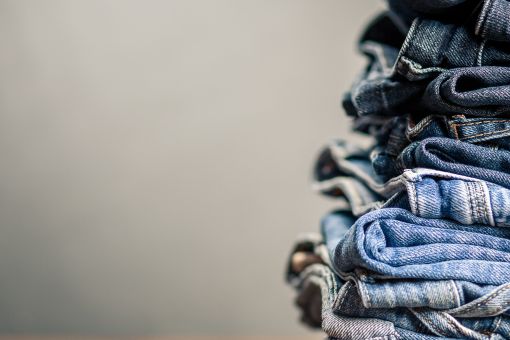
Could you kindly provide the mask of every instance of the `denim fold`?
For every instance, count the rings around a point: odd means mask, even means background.
[[[460,141],[447,138],[437,137],[431,137],[418,142],[414,142],[404,149],[397,159],[397,175],[405,169],[420,167],[434,169],[479,179],[508,188],[510,188],[510,173],[508,172],[510,168],[510,151],[475,145]]]
[[[353,224],[341,214],[331,214],[324,218],[321,227],[332,260],[333,268],[339,272],[350,272],[358,268],[371,270],[381,277],[439,280],[459,280],[488,285],[499,285],[510,282],[510,229],[506,228],[489,227],[481,225],[464,225],[446,220],[421,218],[404,209],[396,208],[385,208],[365,214]]]

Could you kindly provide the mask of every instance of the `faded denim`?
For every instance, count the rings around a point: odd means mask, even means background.
[[[374,209],[379,208],[383,205],[384,201],[380,195],[370,189],[358,179],[347,176],[340,176],[321,182],[319,181],[313,184],[313,189],[328,196],[332,196],[338,198],[344,198],[349,209],[355,216],[360,216],[365,213]]]
[[[380,279],[368,270],[357,269],[352,273],[341,273],[340,277],[344,280],[353,282],[356,286],[364,308],[386,308],[409,307],[414,308],[425,307],[445,311],[457,317],[490,317],[508,313],[510,297],[510,282],[499,286],[489,285],[480,285],[465,281],[448,280]]]
[[[399,180],[402,185],[402,191],[387,201],[383,207],[397,207],[410,210],[415,216],[432,219],[450,219],[463,224],[482,224],[501,227],[510,227],[510,189],[477,179],[429,169],[418,168],[411,170],[405,170],[403,174],[392,181]]]
[[[510,282],[510,229],[475,225],[464,225],[444,220],[418,218],[406,210],[395,208],[387,208],[368,213],[361,217],[351,226],[351,219],[340,214],[332,214],[323,219],[322,230],[332,261],[334,269],[340,273],[352,272],[357,268],[364,268],[376,273],[381,277],[407,279],[448,280],[462,280],[484,285],[499,285]]]
[[[305,269],[292,284],[298,293],[296,301],[303,314],[301,319],[314,321],[308,324],[313,327],[321,326],[328,336],[343,339],[383,339],[394,340],[398,339],[397,333],[393,324],[387,321],[374,319],[365,319],[361,320],[354,318],[344,317],[334,314],[332,307],[342,283],[326,265],[314,264]],[[319,319],[318,315],[320,315],[320,324],[316,321]],[[320,305],[316,303],[319,298]]]
[[[332,271],[326,266],[318,264],[314,264],[305,269],[299,277],[299,280],[295,281],[294,286],[298,293],[297,303],[303,313],[302,320],[308,320],[312,319],[317,320],[317,315],[320,314],[321,324],[322,329],[330,338],[347,339],[386,340],[411,339],[419,339],[416,337],[408,337],[418,335],[415,332],[402,330],[398,329],[392,322],[381,319],[352,317],[340,315],[337,310],[334,311],[333,306],[340,297],[342,301],[342,297],[338,293],[343,283],[339,281]],[[313,301],[320,299],[320,306]],[[433,339],[436,337],[425,337],[422,339]],[[318,326],[317,324],[311,324],[312,328]]]
[[[465,281],[445,280],[429,280],[403,279],[395,280],[378,278],[376,274],[367,270],[359,268],[349,273],[337,273],[342,281],[354,283],[357,288],[363,307],[368,308],[425,307],[445,311],[456,317],[489,317],[504,314],[509,314],[510,290],[510,282],[499,286],[489,285],[480,285]],[[320,235],[314,234],[307,234],[298,239],[289,257],[289,264],[287,268],[286,280],[294,286],[298,286],[302,279],[301,272],[294,272],[290,264],[293,255],[299,251],[305,251],[309,253],[319,255],[322,264],[331,267],[331,263],[326,247]],[[335,212],[338,218],[346,217],[343,223],[352,223],[352,219],[347,212]],[[300,298],[304,305],[308,305],[314,298],[310,295],[305,294]],[[317,320],[317,314],[312,319]],[[335,245],[330,243],[330,248]]]
[[[338,187],[338,178],[350,177],[370,190],[368,192],[362,191],[358,192],[358,195],[363,196],[363,202],[377,202],[384,198],[389,198],[402,189],[392,181],[384,182],[382,177],[376,174],[372,166],[370,158],[372,148],[363,148],[343,140],[334,140],[321,152],[314,168],[315,188],[326,195],[339,196],[343,195],[342,189]]]
[[[297,302],[303,314],[305,321],[310,315],[314,315],[315,320],[321,320],[321,326],[329,337],[343,339],[434,339],[439,336],[445,338],[480,339],[506,339],[509,335],[508,318],[504,316],[498,316],[490,318],[466,318],[454,317],[447,312],[421,308],[366,308],[361,300],[358,287],[352,282],[339,280],[327,266],[319,264],[313,264],[305,269],[293,283],[298,293]],[[318,322],[311,326],[320,326]]]
[[[401,308],[397,307],[389,309],[381,308],[365,308],[362,304],[359,293],[359,289],[350,282],[346,282],[340,289],[333,305],[333,309],[335,313],[343,316],[366,318],[373,318],[388,321],[399,329],[404,329],[425,335],[440,336],[450,338],[473,339],[504,339],[509,337],[509,318],[503,315],[489,318],[461,318],[452,316],[448,312],[429,309],[427,308]]]
[[[486,224],[492,226],[510,226],[510,191],[508,181],[504,187],[505,179],[510,176],[496,170],[492,172],[484,167],[486,156],[477,154],[467,157],[468,163],[478,162],[479,168],[466,165],[466,173],[457,175],[448,166],[461,167],[462,151],[465,145],[473,147],[477,150],[493,152],[500,156],[502,151],[496,151],[492,149],[463,143],[456,149],[450,147],[452,140],[443,138],[448,144],[444,149],[444,154],[448,155],[447,150],[454,150],[456,163],[449,164],[450,156],[446,157],[446,161],[439,163],[437,154],[442,154],[427,144],[415,143],[412,147],[423,147],[424,151],[419,152],[413,149],[418,161],[411,164],[406,155],[412,151],[407,149],[400,157],[406,161],[399,160],[398,164],[404,164],[395,170],[398,175],[385,182],[379,176],[375,175],[367,155],[369,151],[361,148],[356,148],[344,141],[334,141],[322,153],[317,164],[315,189],[323,193],[346,197],[355,216],[382,207],[398,207],[410,210],[417,216],[427,218],[445,218],[454,220],[463,224]],[[467,176],[478,174],[484,178]],[[424,143],[430,142],[430,138],[424,140]],[[492,166],[497,168],[496,163],[491,162]],[[510,158],[510,151],[505,152]],[[500,184],[491,183],[499,180]],[[328,177],[326,173],[334,177]]]

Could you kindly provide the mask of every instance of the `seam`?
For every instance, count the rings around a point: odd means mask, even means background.
[[[459,293],[455,284],[454,280],[449,280],[449,288],[453,296],[457,306],[459,306],[461,305],[461,301]]]
[[[487,32],[488,25],[487,24],[487,17],[491,15],[489,14],[492,12],[495,2],[496,1],[489,1],[489,5],[485,13],[484,13],[485,15],[483,23],[482,30],[481,34],[485,36]]]
[[[363,286],[365,285],[363,284],[361,285],[360,286],[360,287],[364,293],[367,297],[368,308],[371,308],[372,306],[372,304],[370,296],[367,288]]]
[[[488,301],[493,299],[504,293],[506,291],[510,289],[510,285],[508,285],[500,290],[493,293],[474,305],[467,308],[459,312],[464,313],[466,313],[471,311],[487,303]],[[501,310],[505,308],[501,308],[506,305],[510,305],[510,301],[506,301],[501,304],[501,306],[498,306],[496,310]],[[454,313],[457,314],[459,313]]]
[[[479,15],[478,21],[476,26],[475,29],[475,34],[478,35],[485,34],[485,26],[487,18],[489,8],[492,7],[492,1],[486,1]]]
[[[416,205],[415,204],[417,214],[418,216],[422,216],[423,218],[421,211],[419,203],[418,190],[417,190],[413,193],[415,193],[415,197],[416,197],[415,201],[414,201]]]
[[[446,318],[446,322],[451,326],[457,330],[458,332],[463,333],[464,333],[460,327],[456,324],[451,321],[447,316]]]
[[[418,200],[418,191],[415,186],[414,181],[413,184],[410,184],[406,183],[408,198],[411,206],[412,212],[418,216],[421,216]]]
[[[501,133],[510,131],[510,128],[506,128],[508,129],[502,129],[502,130],[486,132],[473,135],[468,135],[465,137],[460,138],[462,139],[466,139],[470,138],[479,137],[487,135],[494,135],[499,134]]]
[[[451,129],[453,133],[455,138],[458,139],[460,139],[457,126],[458,125],[457,123],[449,122],[450,128]]]
[[[490,195],[489,190],[487,183],[486,183],[482,181],[480,185],[484,196],[486,199],[485,205],[486,204],[485,208],[484,208],[487,214],[488,221],[491,226],[496,226],[496,222],[494,218],[494,213],[492,207],[492,199]]]
[[[487,203],[484,191],[480,183],[477,183],[476,186],[477,193],[481,199],[477,201],[478,207],[477,205],[478,210],[479,208],[480,216],[483,220],[482,224],[489,224],[488,222],[489,220],[487,211],[485,208],[487,205]]]
[[[334,304],[338,306],[338,308],[341,308],[341,306],[346,298],[347,296],[348,291],[349,293],[350,286],[348,286],[345,290],[345,292],[342,297],[338,304]],[[345,283],[348,284],[350,283]]]
[[[456,295],[453,291],[453,287],[449,284],[448,285],[448,291],[451,297],[450,300],[456,301],[457,299],[456,300]]]
[[[469,199],[468,199],[470,211],[469,213],[471,221],[470,222],[472,223],[474,219],[475,224],[479,222],[479,217],[480,213],[478,209],[477,198],[475,189],[471,186],[471,183],[464,183],[465,187],[467,191]]]
[[[401,49],[397,58],[397,61],[403,57],[404,57],[408,50],[410,46],[412,39],[413,41],[416,34],[417,27],[423,22],[420,18],[416,18],[413,22],[410,27],[407,35]]]
[[[478,64],[475,66],[482,66],[483,56],[484,49],[487,41],[487,39],[485,39],[481,42],[480,47],[480,49],[479,49],[476,62]]]
[[[419,317],[423,319],[427,322],[427,327],[432,328],[438,335],[442,335],[446,336],[447,334],[441,329],[437,327],[434,323],[429,317],[424,315],[420,313],[417,314],[421,316]]]
[[[475,223],[479,223],[486,224],[486,214],[483,208],[485,205],[485,199],[484,194],[482,190],[481,191],[478,182],[474,182],[472,183],[466,183],[470,196],[470,201],[472,205],[473,212],[475,213],[474,219]]]
[[[494,326],[491,330],[490,332],[495,333],[498,329],[501,323],[502,319],[501,317],[497,317],[496,320],[496,322]]]
[[[461,126],[465,126],[478,125],[488,123],[497,123],[506,122],[510,122],[510,119],[495,119],[491,120],[486,120],[474,122],[464,122],[466,123],[460,122],[456,122],[452,124],[457,124]]]

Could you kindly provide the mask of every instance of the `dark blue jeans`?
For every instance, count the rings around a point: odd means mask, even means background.
[[[510,48],[509,44],[483,40],[476,36],[468,26],[460,26],[433,20],[418,18],[413,22],[402,45],[397,44],[400,40],[398,25],[390,16],[384,15],[374,20],[360,42],[360,50],[369,58],[369,65],[354,83],[350,92],[344,96],[343,105],[347,113],[352,116],[395,116],[411,113],[426,114],[462,114],[473,117],[488,116],[508,116],[510,106],[508,81],[510,72],[506,67],[510,65]],[[383,38],[387,35],[394,36],[394,39]]]
[[[378,130],[377,137],[378,143],[372,152],[371,159],[375,172],[386,180],[399,174],[402,169],[397,166],[397,158],[411,142],[421,141],[431,137],[444,137],[492,148],[510,150],[510,119],[505,119],[489,117],[485,118],[470,118],[463,115],[448,116],[440,115],[429,115],[422,118],[410,115],[406,117],[394,117]],[[390,132],[385,132],[387,128]]]
[[[389,6],[393,14],[399,18],[402,22],[402,27],[409,27],[414,19],[417,17],[425,17],[452,23],[461,23],[465,22],[467,18],[475,16],[480,10],[479,0],[463,0],[387,0]]]
[[[476,27],[476,33],[485,39],[506,42],[510,41],[510,23],[508,19],[510,15],[510,2],[506,0],[485,0],[479,15]]]
[[[443,72],[439,75],[427,86],[420,103],[429,112],[435,112],[443,114],[462,114],[466,116],[480,117],[501,116],[509,115],[510,109],[510,67],[484,66],[478,67],[464,67],[450,70]]]
[[[406,169],[420,167],[434,169],[479,179],[502,186],[506,188],[510,188],[510,151],[475,145],[447,138],[434,137],[425,139],[420,142],[415,142],[408,146],[397,159],[397,175]]]
[[[492,117],[482,118],[470,118],[463,115],[446,116],[442,115],[428,115],[423,117],[408,116],[406,120],[406,127],[405,136],[408,141],[420,141],[432,137],[446,137],[474,144],[485,145],[489,145],[493,147],[508,149],[510,145],[510,119],[490,118]]]
[[[447,21],[461,23],[469,20],[477,22],[474,26],[474,33],[484,39],[498,41],[510,41],[510,23],[508,19],[510,16],[510,2],[507,0],[491,0],[479,1],[457,0],[389,0],[388,3],[395,14],[406,24],[411,23],[413,19],[419,16],[424,17],[432,17],[442,21]]]

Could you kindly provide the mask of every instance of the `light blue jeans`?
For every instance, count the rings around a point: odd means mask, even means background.
[[[403,174],[392,180],[393,183],[397,182],[401,184],[402,191],[386,202],[383,207],[397,207],[410,210],[413,214],[419,217],[434,219],[449,219],[464,224],[483,224],[491,226],[510,227],[510,189],[478,179],[430,169],[418,168],[411,170],[405,170]]]
[[[510,282],[510,229],[478,225],[466,225],[439,219],[426,219],[417,217],[407,210],[396,208],[385,208],[366,214],[354,222],[352,215],[343,213],[330,214],[323,219],[322,230],[332,260],[333,268],[338,272],[348,273],[362,267],[375,273],[380,277],[406,279],[451,280],[467,281],[483,285],[500,285]]]
[[[500,316],[489,318],[462,318],[453,316],[447,312],[423,308],[366,308],[362,302],[360,289],[351,281],[342,281],[332,272],[328,266],[320,264],[313,264],[305,269],[294,284],[299,296],[305,294],[308,299],[316,298],[320,299],[320,305],[308,304],[301,303],[302,308],[314,308],[321,309],[314,312],[321,314],[322,322],[322,328],[330,338],[345,339],[385,339],[389,340],[398,339],[437,339],[438,337],[450,339],[507,339],[510,335],[510,330],[508,317]]]

